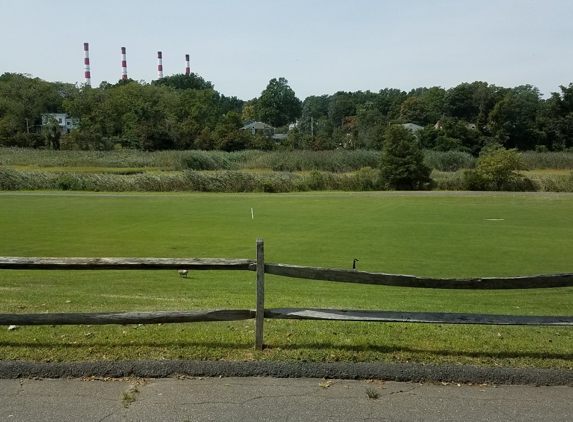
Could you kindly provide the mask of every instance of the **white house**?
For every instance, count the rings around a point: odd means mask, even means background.
[[[42,119],[42,128],[44,124],[45,126],[53,117],[57,121],[61,128],[63,134],[71,133],[69,132],[78,126],[78,119],[70,117],[67,113],[45,113],[41,115]]]
[[[259,133],[263,134],[265,136],[273,136],[275,133],[275,128],[269,125],[262,122],[247,121],[241,129],[243,130],[247,130],[251,131],[252,135]]]
[[[424,129],[424,127],[413,123],[407,123],[403,124],[403,127],[409,130],[413,133],[414,133],[420,130]]]

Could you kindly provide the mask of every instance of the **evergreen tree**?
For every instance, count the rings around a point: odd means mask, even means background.
[[[431,169],[424,164],[424,156],[417,139],[409,130],[400,125],[393,125],[387,129],[384,139],[381,161],[381,179],[386,188],[398,190],[418,190],[425,189],[431,181],[430,177]]]

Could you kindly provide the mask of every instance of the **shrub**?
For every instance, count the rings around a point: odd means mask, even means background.
[[[508,150],[501,148],[497,149],[493,149],[481,155],[478,159],[475,171],[469,171],[465,173],[465,182],[468,190],[521,191],[530,191],[535,189],[532,181],[516,172],[524,168],[521,156],[515,149]]]
[[[467,190],[466,181],[465,183],[464,173],[460,172],[449,172],[434,171],[432,174],[432,179],[434,183],[437,190],[447,190],[452,191]]]
[[[319,171],[315,170],[313,170],[309,173],[308,177],[307,184],[310,190],[324,190],[326,186],[326,178],[324,174]]]
[[[370,167],[363,167],[355,174],[354,179],[354,190],[361,191],[370,191],[378,189],[379,185],[378,178],[379,180],[379,172],[377,172]]]

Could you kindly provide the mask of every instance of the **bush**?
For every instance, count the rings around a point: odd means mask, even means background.
[[[467,190],[464,173],[460,172],[446,172],[434,171],[432,174],[432,179],[435,185],[435,189],[440,190],[454,191]]]
[[[7,147],[30,148],[36,149],[45,147],[46,143],[44,138],[41,134],[33,133],[18,133],[12,137],[6,138],[0,138],[0,146]]]
[[[355,174],[354,179],[354,190],[361,191],[368,191],[377,190],[379,186],[379,172],[377,172],[370,167],[363,167]]]
[[[469,171],[465,173],[465,182],[468,190],[519,191],[531,191],[536,189],[532,181],[516,172],[524,168],[521,156],[515,149],[507,150],[502,148],[498,148],[482,154],[478,159],[475,171]]]

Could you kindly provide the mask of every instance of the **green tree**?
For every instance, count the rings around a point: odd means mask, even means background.
[[[521,150],[533,149],[537,143],[540,135],[537,130],[536,123],[536,119],[541,107],[540,93],[538,89],[529,85],[525,85],[513,89],[506,94],[503,99],[496,104],[489,116],[489,123],[493,137],[500,143],[507,148],[517,148]]]
[[[241,114],[245,103],[244,101],[239,99],[235,96],[228,97],[224,95],[220,95],[219,101],[219,105],[221,109],[221,114],[226,115],[230,110],[236,113]]]
[[[325,95],[321,96],[309,96],[303,101],[302,108],[302,114],[297,126],[303,134],[315,135],[317,132],[316,124],[321,117],[327,117],[330,99],[329,95]]]
[[[377,110],[383,115],[390,115],[391,110],[395,109],[399,110],[402,102],[407,98],[406,93],[398,89],[388,88],[380,90],[374,101],[374,105]]]
[[[173,88],[177,90],[185,90],[190,89],[197,90],[214,89],[214,85],[209,81],[204,80],[202,77],[194,73],[188,74],[178,74],[170,76],[167,76],[159,80],[153,81],[153,84],[159,86],[167,86]]]
[[[554,150],[559,151],[573,147],[573,83],[566,87],[560,85],[561,93],[553,92],[548,100],[542,105],[542,109],[538,115],[538,124],[540,129],[545,133],[546,137],[542,143]]]
[[[426,107],[427,113],[426,115],[427,119],[427,123],[432,125],[439,121],[442,116],[444,112],[444,99],[446,91],[440,87],[433,87],[428,89],[423,93],[421,98],[424,103]]]
[[[285,78],[281,77],[278,79],[272,79],[260,96],[257,103],[258,115],[262,121],[276,127],[283,126],[296,121],[301,115],[302,109],[302,103],[297,97]]]
[[[237,112],[229,111],[217,127],[213,133],[213,138],[215,142],[216,148],[225,151],[236,151],[246,149],[251,139],[251,134],[247,131],[242,129],[242,120],[240,115]]]
[[[382,151],[381,164],[381,179],[385,186],[390,189],[401,190],[414,190],[425,189],[431,181],[430,177],[431,169],[424,164],[424,156],[417,139],[411,132],[400,125],[391,125],[386,132]]]
[[[258,118],[257,105],[258,100],[259,99],[255,98],[244,103],[242,109],[241,113],[241,117],[243,121],[256,121],[261,120]]]
[[[8,138],[20,133],[30,132],[29,128],[41,124],[41,114],[61,112],[65,93],[58,90],[60,86],[64,88],[64,84],[55,85],[37,78],[33,78],[29,75],[10,73],[5,73],[0,76],[0,138]]]
[[[52,116],[43,126],[43,133],[46,140],[46,144],[51,147],[55,150],[60,150],[60,139],[62,134],[62,130],[57,120]]]
[[[330,121],[335,128],[343,125],[346,117],[355,116],[356,114],[356,106],[352,98],[352,94],[340,91],[334,94],[330,99],[328,110],[328,116]]]
[[[357,147],[359,148],[381,150],[385,132],[388,125],[386,116],[379,112],[372,101],[367,103],[358,107],[356,123],[357,129]]]
[[[431,120],[429,117],[429,111],[425,102],[421,98],[417,97],[410,97],[401,104],[400,111],[400,121],[403,123],[413,123],[421,126],[425,126],[431,122]]]

